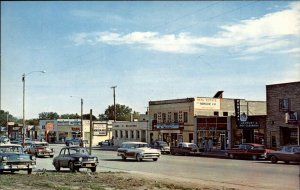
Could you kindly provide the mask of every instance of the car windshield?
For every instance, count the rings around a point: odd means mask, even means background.
[[[300,147],[294,147],[293,152],[300,152]]]
[[[263,146],[253,146],[252,150],[253,149],[258,150],[264,150],[266,148]]]
[[[149,147],[149,145],[147,144],[123,144],[122,147],[125,148],[138,148],[145,147]]]
[[[69,150],[70,154],[88,154],[88,152],[86,148],[77,148],[75,149],[71,149]]]
[[[161,144],[159,145],[163,146],[167,146],[169,145],[165,142],[163,141],[159,143]]]
[[[38,144],[34,144],[34,147],[39,147],[48,146],[48,143],[42,143]]]
[[[23,149],[22,147],[14,146],[6,146],[4,147],[0,147],[0,153],[21,153],[19,154],[23,153]]]

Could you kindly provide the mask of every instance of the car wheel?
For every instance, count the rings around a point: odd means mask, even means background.
[[[142,161],[142,159],[139,153],[138,155],[137,153],[136,158],[136,159],[138,162]]]
[[[32,173],[32,169],[28,169],[27,173],[30,174]]]
[[[175,155],[175,152],[173,150],[169,153],[171,153],[171,155]]]
[[[124,160],[126,160],[126,156],[122,155],[122,160],[126,161]]]
[[[92,167],[94,168],[91,168],[91,172],[96,172],[96,167]]]
[[[279,161],[278,160],[276,156],[271,156],[271,158],[270,159],[273,164],[275,164]]]
[[[229,156],[232,160],[233,159],[235,158],[233,154],[229,154]]]
[[[69,162],[69,168],[71,172],[75,172],[75,167],[73,162]]]
[[[0,170],[0,174],[3,174],[3,170]]]
[[[257,155],[252,155],[252,159],[255,160],[257,160],[258,159]]]
[[[58,171],[59,173],[60,169],[60,165],[59,162],[55,162],[54,166],[57,172]]]
[[[157,161],[159,159],[157,158],[153,158],[153,161]]]

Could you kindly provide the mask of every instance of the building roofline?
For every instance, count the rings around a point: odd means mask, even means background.
[[[300,81],[296,81],[294,82],[289,82],[283,83],[279,83],[275,84],[277,83],[273,84],[266,85],[267,87],[270,86],[285,85],[290,84],[300,83]]]

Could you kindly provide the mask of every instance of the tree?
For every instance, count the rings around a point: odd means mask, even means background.
[[[59,115],[55,112],[43,112],[39,114],[39,119],[42,120],[54,120],[59,118]]]
[[[134,111],[132,114],[132,109],[125,105],[116,104],[116,120],[121,121],[129,121],[131,120],[131,116],[133,113],[133,119],[138,119],[139,115],[139,113]],[[99,117],[100,120],[114,120],[114,105],[109,105],[107,109],[106,109],[104,114],[100,114]]]
[[[90,120],[90,114],[83,114],[83,120]],[[92,121],[96,121],[97,119],[93,114],[92,117]]]
[[[79,119],[82,117],[76,113],[77,114],[62,114],[60,117],[60,119]]]

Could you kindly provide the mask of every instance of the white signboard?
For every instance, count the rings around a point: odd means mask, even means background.
[[[220,110],[221,107],[220,100],[219,98],[201,98],[197,97],[196,99],[195,97],[194,107],[195,109],[208,110]]]
[[[105,123],[93,123],[94,131],[94,136],[106,136],[107,134],[107,124]]]

